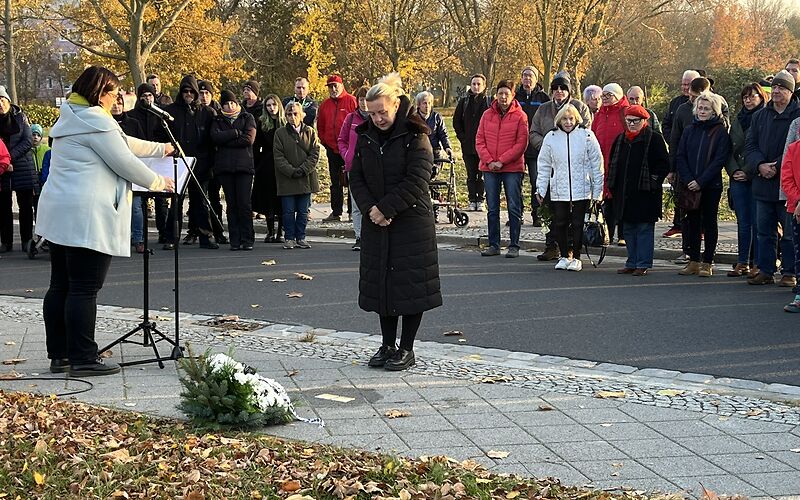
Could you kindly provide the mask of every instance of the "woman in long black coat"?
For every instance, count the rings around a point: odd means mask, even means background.
[[[261,151],[260,160],[255,166],[255,171],[252,196],[252,211],[265,215],[268,233],[264,240],[265,243],[283,243],[283,238],[281,201],[277,194],[276,176],[273,151],[275,134],[276,130],[286,125],[286,119],[281,101],[277,95],[271,94],[264,99],[264,112],[258,120],[257,124],[262,134],[257,134],[256,140],[260,141]],[[277,233],[275,229],[275,221],[277,221]]]
[[[359,135],[350,176],[350,186],[353,196],[363,215],[359,289],[359,305],[363,310],[379,313],[384,344],[369,361],[369,365],[395,371],[406,369],[415,363],[413,344],[424,311],[442,305],[434,218],[428,189],[433,163],[432,149],[427,136],[428,129],[401,88],[399,75],[393,73],[371,88],[366,97],[370,118],[356,129]],[[399,349],[395,346],[399,316],[403,316],[402,333]]]
[[[625,116],[625,131],[617,137],[613,144],[607,177],[607,183],[614,200],[615,220],[622,221],[623,237],[626,241],[627,259],[625,266],[617,271],[620,274],[631,274],[635,276],[645,276],[653,264],[655,223],[662,215],[662,183],[669,171],[669,159],[665,141],[662,135],[648,126],[649,113],[641,105],[626,107]]]

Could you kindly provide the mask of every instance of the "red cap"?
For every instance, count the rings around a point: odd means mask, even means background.
[[[338,75],[333,75],[329,76],[326,83],[326,86],[334,83],[338,83],[343,84],[343,82],[342,78]]]
[[[625,116],[632,116],[648,120],[650,116],[649,112],[643,107],[639,105],[634,105],[626,108],[624,112]]]

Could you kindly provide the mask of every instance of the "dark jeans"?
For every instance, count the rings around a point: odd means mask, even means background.
[[[756,214],[758,257],[757,265],[760,271],[770,275],[774,274],[776,270],[776,260],[777,228],[779,223],[784,226],[783,236],[780,241],[781,255],[781,261],[784,274],[795,275],[795,257],[790,227],[786,223],[789,215],[786,211],[785,202],[779,201],[772,202],[768,201],[756,200]]]
[[[170,212],[168,198],[164,197],[154,197],[154,215],[156,227],[160,236],[166,237],[167,231],[167,221]]]
[[[283,225],[286,240],[304,240],[306,235],[306,228],[308,220],[308,212],[311,202],[311,194],[300,194],[300,195],[281,196]]]
[[[487,218],[489,238],[489,245],[496,248],[500,247],[500,194],[501,186],[505,193],[508,211],[510,234],[510,242],[509,247],[519,247],[519,243],[522,207],[522,172],[486,172],[484,177],[485,181],[487,208]]]
[[[729,188],[737,220],[738,264],[751,264],[757,260],[756,241],[757,236],[756,232],[755,215],[755,200],[752,195],[752,181],[736,181],[731,179]]]
[[[683,232],[686,236],[688,246],[690,261],[701,262],[701,240],[704,240],[704,249],[702,255],[702,263],[713,263],[718,239],[718,219],[719,205],[722,189],[711,189],[702,191],[699,209],[686,212],[685,223],[683,227]]]
[[[329,164],[330,188],[331,199],[330,203],[332,211],[332,215],[337,216],[341,216],[343,212],[344,196],[344,188],[342,184],[342,174],[344,166],[344,159],[335,151],[326,147],[326,152]]]
[[[653,267],[655,223],[646,222],[642,223],[632,223],[624,222],[622,235],[626,241],[627,260],[624,267],[631,269],[648,269]]]
[[[420,325],[423,313],[403,316],[400,346],[401,349],[409,351],[413,350],[413,344]],[[396,344],[397,330],[399,320],[399,316],[380,316],[380,322],[382,334],[383,345],[389,345],[393,346]]]
[[[525,162],[528,174],[529,181],[531,188],[531,213],[532,215],[537,211],[535,210],[540,206],[535,196],[536,192],[537,170],[538,171],[537,165],[536,158],[525,158]],[[523,209],[524,212],[524,206]],[[535,221],[535,215],[534,218]]]
[[[552,212],[552,228],[553,236],[559,247],[561,257],[567,258],[569,255],[570,246],[569,242],[571,237],[573,258],[580,259],[583,242],[583,232],[585,215],[587,211],[589,200],[565,201],[554,201],[550,200],[550,205]]]
[[[61,359],[68,358],[73,365],[94,362],[98,356],[98,347],[94,339],[97,307],[96,300],[98,292],[102,288],[112,257],[89,249],[63,246],[50,242],[51,273],[50,286],[43,303],[43,313],[45,325],[48,359]]]
[[[252,245],[254,241],[254,233],[251,206],[251,199],[253,174],[236,173],[238,174],[221,174],[217,177],[223,189],[227,206],[226,212],[229,234],[229,239],[231,246]]]
[[[32,239],[33,231],[33,189],[28,190],[4,191],[0,191],[0,244],[10,249],[13,245],[13,224],[12,201],[12,193],[16,193],[16,199],[19,210],[19,230],[21,241],[24,244]]]
[[[476,154],[464,153],[463,157],[467,173],[467,185],[469,202],[483,202],[485,189],[483,177],[483,173],[479,169],[479,156]]]

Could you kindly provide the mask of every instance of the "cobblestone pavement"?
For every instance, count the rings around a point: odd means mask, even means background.
[[[700,483],[716,492],[767,498],[796,498],[800,493],[800,387],[710,377],[703,375],[656,370],[468,346],[422,342],[417,345],[418,365],[404,373],[368,369],[364,364],[381,339],[363,333],[316,329],[310,326],[241,320],[231,328],[209,327],[210,316],[180,314],[182,339],[196,350],[235,351],[235,357],[287,386],[301,415],[325,419],[325,428],[299,423],[266,429],[269,433],[283,437],[412,456],[442,454],[458,459],[473,458],[495,471],[557,477],[567,484],[612,488],[628,487],[645,490],[682,491],[697,497]],[[0,380],[0,388],[62,394],[83,391],[72,396],[78,400],[180,419],[176,406],[180,389],[177,370],[171,361],[162,371],[154,364],[127,366],[120,375],[84,381],[48,374],[40,299],[0,296],[0,347],[4,358],[26,358],[16,371],[49,380]],[[98,342],[103,346],[138,324],[141,310],[101,305],[98,320]],[[130,361],[148,358],[150,348],[126,343],[112,348],[114,360]],[[171,335],[175,317],[159,310],[159,327]],[[392,408],[409,412],[408,418],[388,419],[384,414]],[[346,403],[317,398],[322,393],[354,398]],[[486,457],[490,449],[510,452],[503,461]]]

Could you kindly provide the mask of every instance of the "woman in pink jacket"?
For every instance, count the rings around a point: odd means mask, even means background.
[[[480,121],[476,138],[476,149],[480,160],[479,169],[483,172],[488,210],[489,247],[482,252],[482,256],[494,256],[500,254],[500,190],[502,185],[505,193],[509,216],[510,240],[506,257],[511,258],[518,257],[522,202],[522,180],[525,167],[523,156],[528,144],[528,121],[525,113],[514,97],[514,82],[510,80],[501,80],[497,86],[496,97],[490,108],[485,111]]]
[[[355,93],[358,103],[358,108],[346,116],[337,139],[338,150],[345,163],[344,168],[344,172],[349,176],[355,152],[358,135],[356,128],[367,120],[368,116],[366,104],[366,97],[369,87],[363,86]],[[352,210],[352,217],[355,236],[356,240],[352,248],[353,251],[361,251],[361,237],[362,215],[350,192]]]
[[[786,208],[788,214],[791,214],[791,229],[793,237],[793,242],[796,255],[800,255],[800,222],[800,133],[795,132],[800,126],[800,118],[794,120],[791,125],[786,147],[783,157],[780,175],[780,185],[787,198]],[[797,292],[793,301],[784,307],[785,312],[800,313],[800,291]],[[790,229],[785,227],[784,231]]]

